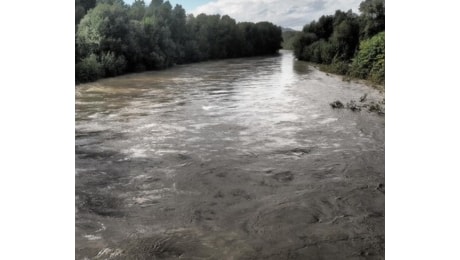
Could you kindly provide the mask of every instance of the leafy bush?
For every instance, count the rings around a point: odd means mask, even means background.
[[[345,61],[339,60],[334,58],[331,64],[325,64],[321,66],[320,65],[321,70],[328,72],[337,74],[342,75],[347,75],[349,71],[350,65],[347,61]]]
[[[350,64],[346,61],[335,60],[330,64],[331,72],[336,73],[342,75],[347,75],[347,74],[349,70]]]
[[[76,76],[77,82],[84,82],[93,81],[98,79],[104,76],[104,68],[102,64],[98,61],[97,56],[98,55],[92,54],[87,57],[83,59],[78,63],[76,65]]]
[[[105,53],[101,56],[101,60],[100,62],[104,70],[104,74],[109,77],[119,75],[123,73],[125,69],[126,65],[126,61],[123,55],[116,57],[114,53],[109,51],[110,52]]]
[[[368,79],[377,83],[384,83],[385,73],[385,34],[386,33],[382,32],[378,34],[367,40],[362,41],[360,45],[359,51],[353,60],[350,73],[351,76],[360,78],[364,79]]]

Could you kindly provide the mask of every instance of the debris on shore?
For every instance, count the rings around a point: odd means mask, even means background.
[[[347,108],[353,111],[361,111],[361,106],[357,104],[354,100],[351,100],[351,101],[347,103]]]
[[[365,94],[359,98],[359,104],[356,100],[351,100],[344,105],[341,101],[337,100],[329,104],[334,109],[341,109],[345,108],[349,109],[354,112],[358,112],[364,109],[365,109],[369,112],[374,112],[380,115],[384,115],[385,113],[385,99],[381,99],[383,100],[377,102],[375,101],[366,102],[367,100],[367,94]]]
[[[337,100],[338,101],[335,101],[330,104],[332,108],[337,109],[337,108],[339,109],[344,108],[344,107],[343,103]]]

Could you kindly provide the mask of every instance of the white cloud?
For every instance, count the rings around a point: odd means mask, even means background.
[[[264,21],[268,21],[281,26],[300,30],[305,24],[317,19],[322,15],[333,14],[338,9],[345,11],[351,9],[357,14],[359,5],[364,0],[280,0],[216,0],[198,7],[191,12],[195,15],[202,13],[228,15],[240,22],[245,21],[253,22]]]

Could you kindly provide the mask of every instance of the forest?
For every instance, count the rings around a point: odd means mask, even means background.
[[[304,26],[302,31],[294,35],[292,32],[284,35],[286,40],[294,51],[295,57],[301,60],[322,64],[322,69],[328,71],[339,74],[357,78],[366,79],[379,84],[384,84],[385,76],[385,4],[384,0],[364,0],[359,7],[360,15],[354,13],[350,10],[346,12],[337,10],[334,15],[323,15],[318,19]]]
[[[191,14],[187,15],[181,5],[172,6],[169,1],[153,0],[147,6],[143,0],[136,0],[130,5],[125,4],[122,0],[75,0],[75,76],[77,84],[96,80],[100,78],[115,76],[127,73],[168,68],[174,65],[216,59],[243,57],[271,54],[276,53],[282,46],[281,28],[269,22],[260,22],[256,23],[244,22],[237,22],[227,15],[212,15],[200,14],[195,17]]]

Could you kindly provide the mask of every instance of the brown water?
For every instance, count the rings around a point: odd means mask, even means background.
[[[368,93],[368,101],[381,101],[384,95],[363,84],[342,81],[340,77],[330,76],[302,62],[295,61],[291,52],[283,51],[277,56],[227,60],[180,66],[163,71],[134,74],[76,86],[76,259],[384,259],[384,135],[385,120],[383,116],[365,111],[356,112],[346,109],[332,109],[328,104],[337,99],[346,102]]]

